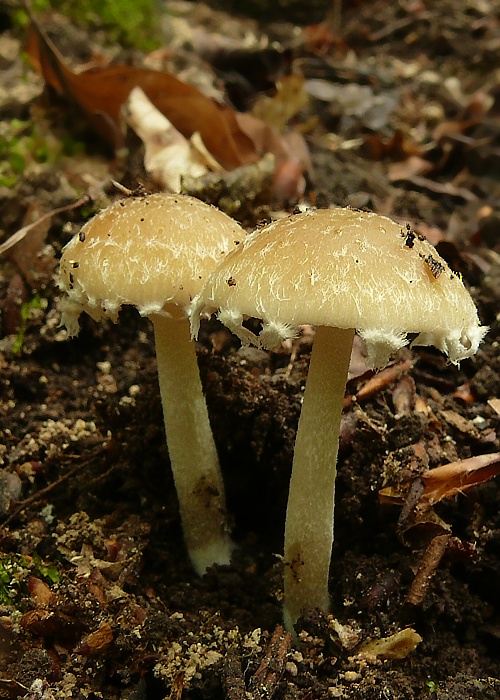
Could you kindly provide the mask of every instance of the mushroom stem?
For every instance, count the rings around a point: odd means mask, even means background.
[[[293,626],[303,611],[318,608],[326,611],[329,607],[328,579],[333,539],[335,482],[341,415],[354,334],[354,330],[323,326],[317,328],[315,336],[306,386],[296,439],[286,518],[284,554],[285,567],[284,584],[284,619],[286,627],[293,632]]]
[[[155,314],[151,318],[154,327],[159,381],[168,450],[178,498],[185,540],[189,555],[196,572],[201,575],[213,564],[228,564],[231,558],[232,544],[227,531],[225,500],[223,483],[199,373],[194,343],[191,339],[188,318],[178,320]]]

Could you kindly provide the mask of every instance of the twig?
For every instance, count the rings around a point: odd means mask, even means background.
[[[429,585],[446,550],[450,538],[450,534],[443,534],[433,538],[426,549],[414,579],[406,596],[406,602],[415,605],[419,605],[424,601]]]
[[[20,503],[16,509],[10,514],[2,524],[2,528],[6,526],[21,514],[27,507],[40,500],[43,500],[45,496],[62,483],[64,482],[78,472],[83,470],[90,466],[94,461],[90,458],[83,464],[80,464],[74,467],[58,478]],[[103,446],[101,442],[99,446],[99,451],[101,451]]]
[[[277,625],[266,649],[265,654],[257,670],[250,680],[249,687],[250,694],[253,700],[268,700],[272,698],[277,689],[285,668],[286,657],[291,648],[292,640],[291,634],[286,631],[281,625]]]
[[[55,215],[75,209],[91,201],[88,195],[85,195],[73,203],[52,210],[42,215],[35,221],[23,227],[13,234],[5,241],[0,246],[0,255],[5,252],[25,238],[28,233],[39,224]]]
[[[226,700],[247,700],[244,676],[240,660],[236,655],[229,653],[224,660],[222,670],[222,684]]]

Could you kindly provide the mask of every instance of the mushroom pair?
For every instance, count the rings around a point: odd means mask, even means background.
[[[316,331],[304,397],[296,438],[286,519],[284,553],[284,620],[291,631],[301,613],[308,609],[329,607],[328,579],[333,539],[334,493],[341,413],[353,338],[356,330],[366,343],[368,362],[376,369],[386,364],[391,354],[409,342],[410,335],[415,345],[434,345],[455,363],[474,354],[487,329],[480,326],[474,304],[460,279],[424,238],[386,218],[375,214],[339,208],[309,211],[268,225],[247,237],[235,251],[231,252],[209,276],[198,297],[193,301],[192,330],[196,336],[200,314],[216,312],[219,319],[245,343],[270,348],[297,334],[300,324],[314,324]],[[258,337],[242,325],[248,316],[262,320],[262,329]]]
[[[228,533],[223,482],[200,379],[194,344],[190,337],[188,310],[191,300],[200,290],[209,272],[243,239],[245,232],[238,224],[217,209],[191,197],[161,193],[118,201],[92,218],[64,248],[61,263],[61,288],[67,295],[62,304],[62,321],[71,336],[78,334],[80,313],[84,311],[97,321],[107,317],[116,322],[122,305],[133,305],[153,322],[159,381],[168,449],[178,498],[186,546],[195,570],[202,575],[212,564],[228,564],[233,546]]]

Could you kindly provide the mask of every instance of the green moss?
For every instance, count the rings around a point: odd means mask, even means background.
[[[44,580],[48,583],[59,583],[61,579],[60,575],[56,567],[45,563],[36,554],[32,557],[18,554],[0,554],[0,604],[12,606],[19,608],[22,598],[27,594],[27,580],[31,575]]]
[[[154,0],[90,0],[86,5],[75,0],[64,0],[63,4],[71,5],[80,12],[84,6],[87,17],[82,18],[97,24],[102,24],[108,31],[111,37],[124,45],[134,47],[144,51],[150,51],[160,46],[159,23],[159,13]]]
[[[120,43],[125,46],[139,49],[143,51],[150,51],[158,47],[161,42],[159,29],[160,21],[159,6],[155,0],[88,0],[84,2],[77,0],[33,0],[31,4],[34,17],[49,9],[55,9],[68,17],[75,22],[86,26],[103,28],[107,33],[111,41]],[[29,21],[27,14],[21,10],[17,10],[12,20],[19,26],[23,27],[27,25]]]
[[[11,188],[15,187],[21,176],[29,171],[31,166],[42,163],[51,165],[55,163],[63,156],[75,156],[84,151],[85,147],[83,143],[67,135],[59,139],[42,123],[37,124],[15,119],[10,122],[5,122],[0,125],[0,185]]]
[[[45,564],[38,555],[34,555],[33,560],[35,566],[35,570],[39,577],[51,583],[59,583],[61,579],[60,573],[56,567],[57,566]]]

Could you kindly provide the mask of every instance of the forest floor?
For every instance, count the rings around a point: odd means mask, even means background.
[[[433,348],[405,348],[391,362],[391,374],[367,372],[356,344],[344,417],[337,488],[335,538],[330,579],[331,615],[313,612],[299,621],[295,644],[282,627],[282,545],[288,481],[311,344],[311,332],[274,353],[244,348],[215,320],[204,326],[198,345],[201,374],[224,475],[236,549],[233,562],[197,578],[186,556],[164,434],[151,327],[127,308],[116,325],[83,319],[79,337],[70,340],[61,326],[57,266],[62,247],[92,213],[120,195],[110,179],[131,187],[155,188],[144,167],[140,140],[131,137],[117,156],[97,139],[67,97],[44,89],[44,80],[21,56],[25,33],[1,11],[0,64],[6,79],[0,90],[1,183],[0,218],[4,240],[58,206],[66,209],[42,220],[0,258],[0,698],[51,700],[57,698],[248,700],[252,699],[493,700],[500,698],[500,520],[498,462],[480,469],[480,458],[500,451],[500,361],[498,347],[500,283],[500,8],[494,0],[382,1],[353,3],[345,12],[340,30],[330,24],[300,29],[284,22],[269,24],[217,12],[197,3],[169,2],[161,24],[172,43],[160,58],[173,72],[230,94],[234,108],[243,110],[292,68],[304,78],[300,90],[306,96],[287,127],[300,134],[311,158],[303,195],[299,179],[276,179],[271,189],[259,188],[232,211],[249,228],[298,204],[365,208],[389,216],[427,236],[467,285],[489,332],[475,357],[455,367]],[[107,44],[101,31],[90,32],[55,14],[38,18],[70,66],[113,59],[141,65],[141,54]],[[470,459],[472,487],[456,492],[451,484],[438,504],[411,502],[412,486],[427,469]],[[416,648],[401,651],[393,636],[405,629],[422,637]],[[223,70],[199,55],[200,43],[228,60]],[[70,210],[71,204],[90,193],[94,203]],[[363,650],[364,642],[383,639],[383,648]],[[200,187],[199,196],[214,201],[213,189]]]

